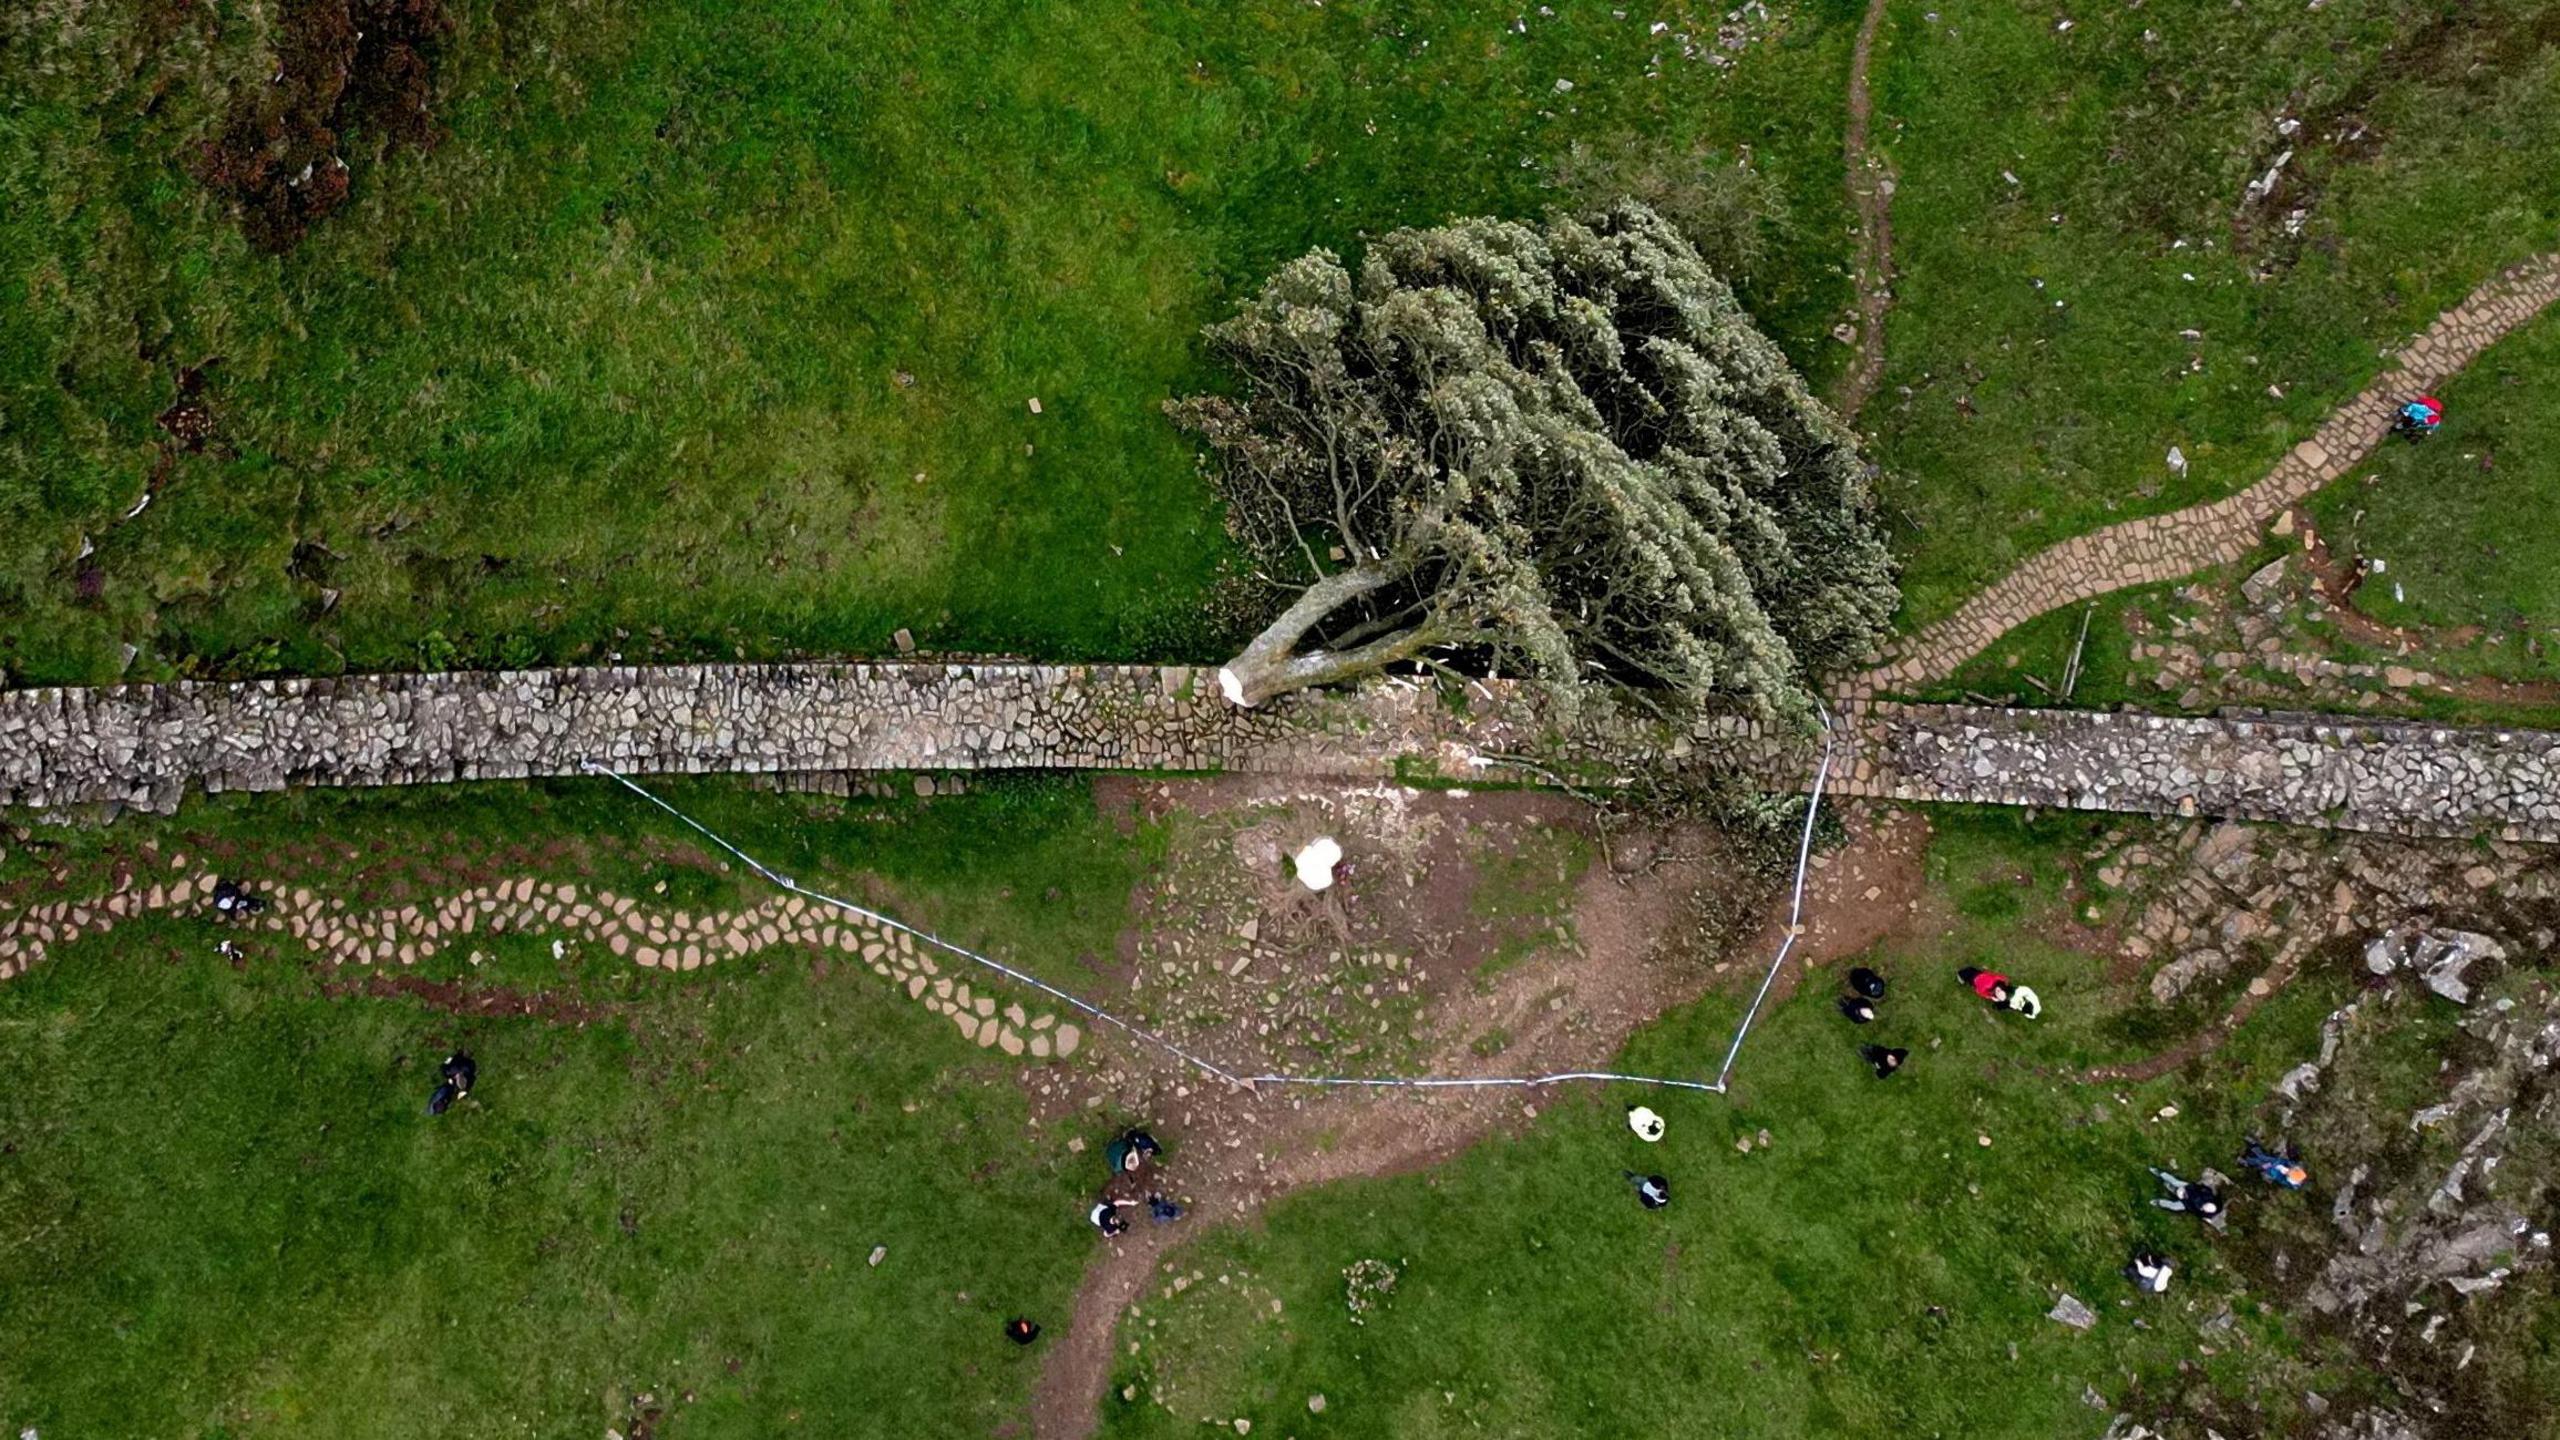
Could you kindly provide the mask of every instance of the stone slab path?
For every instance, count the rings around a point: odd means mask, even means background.
[[[798,897],[779,895],[739,910],[705,913],[675,911],[602,889],[582,896],[578,887],[521,876],[465,890],[432,902],[366,910],[300,886],[271,886],[250,875],[231,877],[268,902],[263,913],[228,920],[244,936],[261,933],[290,939],[335,964],[395,971],[467,944],[474,936],[546,935],[605,946],[614,956],[644,968],[692,971],[786,944],[842,953],[956,1026],[966,1040],[1007,1056],[1071,1057],[1084,1039],[1079,1026],[998,995],[994,976],[952,974],[908,935]],[[164,877],[128,876],[110,892],[78,900],[58,900],[15,915],[0,915],[0,979],[11,978],[41,963],[54,948],[156,915],[214,915],[215,874],[191,869],[179,854]]]
[[[1850,699],[1890,693],[1946,678],[2009,630],[2039,614],[2117,590],[2169,580],[2247,556],[2274,517],[2344,474],[2385,436],[2400,404],[2462,370],[2488,346],[2560,299],[2560,255],[2546,255],[2507,270],[2441,316],[2402,352],[2394,364],[2251,487],[2219,501],[2122,523],[2061,542],[2036,554],[1946,618],[1895,644],[1886,661],[1847,689]]]
[[[1552,731],[1520,693],[1487,687],[1462,715],[1427,691],[1387,683],[1238,713],[1186,669],[1008,665],[868,665],[617,669],[0,693],[0,807],[115,803],[169,810],[189,788],[271,790],[295,785],[368,786],[578,774],[591,756],[632,774],[1059,769],[1212,771],[1383,779],[1418,769],[1452,779],[1501,774],[1482,755],[1536,753]],[[1865,702],[1843,708],[1834,786],[1843,794],[1890,799],[2222,816],[2409,835],[2477,835],[2560,843],[2560,733],[2305,717],[2181,717]],[[1683,740],[1633,733],[1613,738],[1631,757],[1740,770],[1771,789],[1804,786],[1814,765],[1808,741],[1739,724],[1709,724]]]

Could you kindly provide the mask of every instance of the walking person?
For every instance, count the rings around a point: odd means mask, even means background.
[[[1018,1346],[1028,1346],[1038,1338],[1042,1328],[1039,1324],[1025,1317],[1016,1317],[1006,1321],[1003,1328],[1006,1338]]]
[[[2221,1215],[2225,1204],[2220,1194],[2213,1186],[2200,1182],[2189,1182],[2168,1171],[2152,1166],[2151,1171],[2167,1193],[2167,1197],[2155,1197],[2151,1203],[2157,1207],[2210,1221]]]
[[[2444,409],[2442,402],[2431,395],[2422,395],[2401,406],[2394,419],[2392,433],[2416,442],[2434,434],[2441,423]]]
[[[1638,1198],[1643,1207],[1649,1210],[1657,1210],[1670,1204],[1670,1191],[1667,1178],[1659,1175],[1640,1175],[1636,1172],[1625,1171],[1625,1178],[1635,1185]]]
[[[1859,1052],[1862,1058],[1873,1070],[1875,1077],[1880,1080],[1887,1079],[1899,1072],[1909,1053],[1905,1048],[1890,1048],[1873,1044],[1862,1045]]]
[[[1853,968],[1846,977],[1849,989],[1857,996],[1872,1001],[1882,999],[1886,991],[1886,980],[1873,969],[1861,966]]]
[[[1837,1005],[1841,1013],[1853,1023],[1861,1025],[1871,1023],[1876,1019],[1877,1011],[1873,1001],[1863,996],[1853,994],[1839,997]]]
[[[1127,1232],[1130,1223],[1118,1214],[1120,1202],[1104,1198],[1097,1201],[1088,1212],[1089,1222],[1105,1237],[1117,1237]]]

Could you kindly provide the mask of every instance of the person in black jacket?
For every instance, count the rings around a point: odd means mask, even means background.
[[[1855,967],[1847,975],[1848,986],[1854,994],[1869,1000],[1879,1000],[1885,995],[1886,985],[1884,978],[1872,969],[1865,967]]]
[[[1872,1068],[1876,1078],[1880,1080],[1887,1079],[1897,1073],[1907,1058],[1908,1050],[1903,1048],[1891,1048],[1867,1043],[1860,1048],[1861,1056]]]
[[[448,1057],[440,1068],[440,1083],[431,1095],[427,1108],[430,1115],[442,1115],[455,1101],[468,1095],[476,1082],[476,1063],[467,1052],[457,1051]]]
[[[2218,1191],[2212,1186],[2199,1182],[2188,1182],[2167,1171],[2152,1166],[2152,1172],[2169,1194],[2165,1197],[2155,1197],[2151,1203],[2160,1208],[2191,1215],[2210,1221],[2222,1213],[2224,1203]]]

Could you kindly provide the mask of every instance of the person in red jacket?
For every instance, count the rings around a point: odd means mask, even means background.
[[[2009,1002],[2011,990],[2011,980],[2005,975],[1968,966],[1958,970],[1958,979],[1971,987],[1978,996],[1992,1005],[2005,1008]]]

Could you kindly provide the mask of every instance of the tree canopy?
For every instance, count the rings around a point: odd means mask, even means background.
[[[1409,661],[1538,680],[1570,708],[1602,695],[1633,694],[1663,708],[1736,701],[1767,716],[1807,720],[1818,676],[1868,658],[1898,602],[1892,567],[1857,444],[1676,229],[1643,205],[1624,201],[1600,213],[1530,224],[1479,218],[1392,233],[1370,244],[1356,274],[1321,249],[1283,266],[1235,317],[1205,332],[1242,380],[1239,394],[1184,398],[1169,409],[1213,447],[1234,533],[1294,599],[1220,674],[1227,695],[1241,705]]]

